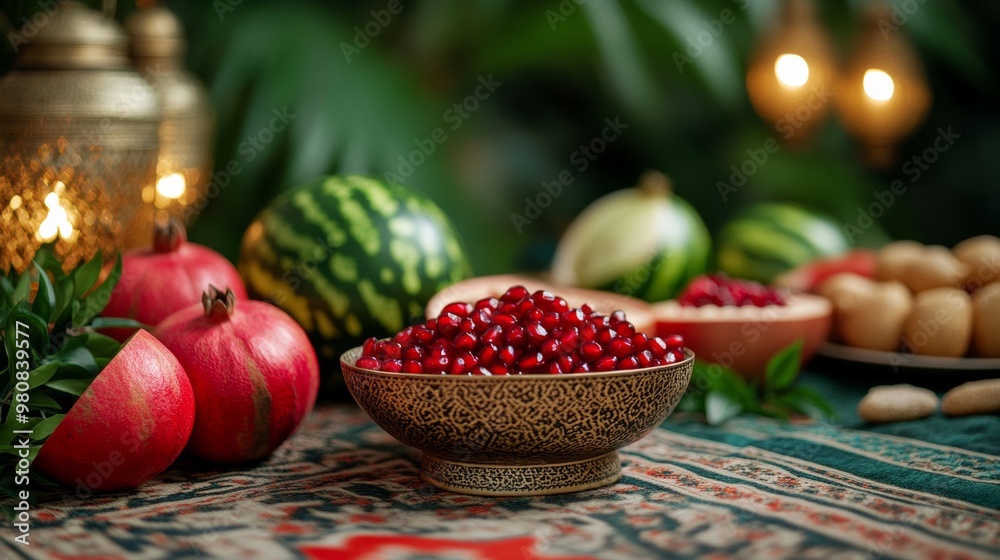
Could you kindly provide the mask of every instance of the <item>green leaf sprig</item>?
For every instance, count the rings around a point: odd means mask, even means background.
[[[797,377],[803,342],[801,338],[774,355],[767,363],[763,383],[751,381],[724,366],[696,361],[689,388],[678,407],[680,411],[704,413],[709,424],[718,425],[742,413],[748,413],[783,419],[787,419],[794,415],[804,415],[816,418],[832,418],[835,413],[833,407],[816,391],[794,383]]]
[[[120,256],[105,280],[98,285],[104,259],[100,253],[71,272],[65,272],[57,257],[46,247],[36,254],[33,267],[19,274],[12,271],[0,276],[0,335],[3,345],[0,358],[0,495],[15,496],[14,471],[18,458],[14,430],[32,430],[29,460],[33,460],[41,447],[85,390],[122,347],[117,341],[95,330],[110,327],[143,327],[140,323],[130,320],[97,317],[106,305],[123,272]],[[14,401],[17,371],[24,371],[25,356],[29,365],[27,418],[21,418]],[[38,473],[32,472],[32,481],[46,482]]]

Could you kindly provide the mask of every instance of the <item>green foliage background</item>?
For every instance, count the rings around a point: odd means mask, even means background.
[[[912,185],[899,166],[882,173],[865,168],[845,130],[831,117],[808,150],[781,149],[726,203],[715,186],[747,157],[745,151],[779,135],[756,117],[748,104],[743,78],[754,39],[766,29],[778,4],[775,0],[587,0],[578,5],[569,0],[401,0],[403,8],[361,52],[346,60],[342,50],[389,0],[326,2],[318,0],[192,0],[165,2],[182,17],[189,36],[188,66],[207,83],[218,116],[217,169],[236,159],[243,169],[199,218],[191,237],[235,257],[244,227],[273,195],[325,172],[384,174],[438,127],[444,127],[449,137],[405,183],[437,200],[453,218],[471,248],[477,273],[545,267],[561,232],[577,212],[602,193],[632,185],[644,168],[657,168],[673,176],[676,191],[696,207],[714,231],[743,205],[760,200],[790,200],[818,208],[849,222],[897,177],[908,182],[908,191],[859,242],[873,246],[892,236],[948,244],[978,233],[1000,233],[995,217],[1000,209],[1000,171],[993,156],[1000,151],[997,71],[1000,4],[986,0],[895,0],[894,4],[913,13],[901,28],[921,52],[935,100],[925,125],[902,146],[901,154],[913,156],[931,145],[939,127],[952,127],[962,138]],[[849,50],[868,2],[860,0],[820,2],[821,17],[843,54]],[[540,218],[518,234],[509,218],[563,169],[572,169],[576,180]],[[602,131],[604,118],[617,116],[630,126],[585,172],[577,173],[569,156]],[[273,109],[287,107],[297,119],[251,162],[239,151],[240,142],[266,125]],[[502,85],[455,131],[443,120],[446,109],[474,92],[480,77],[491,76]],[[737,16],[689,65],[679,70],[672,57],[727,8]],[[39,8],[38,0],[8,0],[4,11],[14,23]],[[118,3],[117,16],[122,19],[136,7],[128,0]]]

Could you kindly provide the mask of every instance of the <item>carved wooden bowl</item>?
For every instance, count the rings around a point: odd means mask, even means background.
[[[438,488],[461,493],[496,496],[557,494],[595,488],[616,482],[622,474],[617,450],[646,436],[672,412],[689,384],[695,354],[685,349],[686,360],[665,366],[623,371],[556,375],[540,374],[494,377],[379,372],[353,366],[361,353],[361,347],[345,352],[340,359],[345,381],[353,397],[377,424],[398,440],[424,452],[420,476]]]

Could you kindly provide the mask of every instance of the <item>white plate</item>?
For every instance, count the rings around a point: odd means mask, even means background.
[[[1000,358],[958,358],[927,356],[896,352],[886,352],[847,346],[829,342],[825,342],[819,346],[815,355],[842,360],[891,367],[895,370],[902,369],[953,370],[966,371],[1000,371]]]

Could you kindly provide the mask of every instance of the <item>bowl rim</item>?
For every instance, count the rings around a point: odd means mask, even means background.
[[[616,370],[604,372],[591,372],[562,374],[540,373],[495,376],[475,375],[453,375],[441,373],[422,373],[388,372],[359,367],[345,361],[345,357],[352,352],[360,352],[364,346],[356,346],[342,353],[339,360],[342,367],[346,366],[352,369],[369,374],[390,378],[419,379],[480,380],[505,380],[509,381],[515,379],[537,380],[544,379],[552,380],[559,379],[579,379],[621,377],[657,371],[693,363],[695,359],[695,354],[689,347],[684,347],[685,359],[668,364],[627,370]]]

